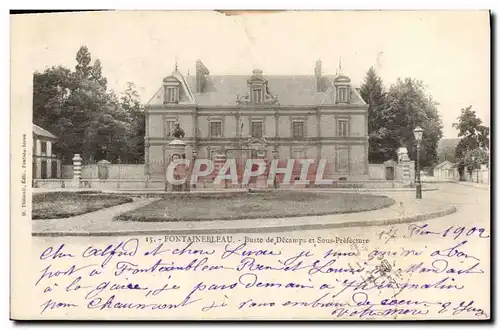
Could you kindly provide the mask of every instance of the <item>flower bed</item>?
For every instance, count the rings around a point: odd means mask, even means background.
[[[242,194],[237,194],[222,197],[215,194],[199,195],[172,195],[143,207],[119,215],[115,220],[140,221],[193,221],[250,219],[255,218],[274,218],[330,214],[349,213],[375,210],[392,205],[394,201],[388,197],[365,194],[318,193],[299,191],[274,191],[264,193],[258,192]]]

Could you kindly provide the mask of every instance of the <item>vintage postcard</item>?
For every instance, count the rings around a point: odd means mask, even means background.
[[[490,190],[490,12],[486,11],[304,11],[258,12],[204,11],[110,11],[11,15],[11,319],[19,320],[487,320],[491,319]]]

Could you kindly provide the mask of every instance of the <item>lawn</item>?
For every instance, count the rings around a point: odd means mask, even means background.
[[[95,193],[91,194],[87,193],[65,192],[50,192],[52,193],[35,194],[33,195],[32,204],[32,219],[48,219],[65,218],[82,214],[117,205],[131,202],[134,200],[129,197],[106,194]]]
[[[170,196],[140,208],[121,214],[114,219],[118,220],[164,222],[162,221],[182,221],[231,220],[258,218],[275,218],[360,212],[378,209],[392,205],[395,201],[385,196],[356,194],[322,193],[285,191],[276,191],[274,192],[238,194],[231,196],[220,197],[216,195],[194,195]]]

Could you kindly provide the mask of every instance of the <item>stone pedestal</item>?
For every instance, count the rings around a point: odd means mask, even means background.
[[[109,168],[110,162],[106,160],[102,160],[97,163],[98,167],[98,179],[101,180],[107,180],[109,177]]]
[[[189,178],[186,178],[186,182],[183,184],[174,184],[170,183],[167,179],[167,170],[170,165],[173,161],[177,161],[182,159],[186,159],[186,145],[183,141],[179,139],[175,139],[166,146],[165,153],[165,191],[189,191]],[[185,178],[187,175],[187,166],[180,164],[175,167],[174,174],[174,178],[179,179]]]
[[[262,174],[257,177],[256,184],[256,188],[259,189],[267,189],[268,187],[267,178],[268,168],[266,168],[266,171]],[[266,159],[265,161],[266,155],[265,150],[261,150],[257,151],[257,158],[261,161],[263,165],[260,166],[266,166]]]
[[[214,160],[214,169],[213,171],[214,175],[213,188],[216,189],[222,189],[229,188],[231,185],[231,180],[223,180],[219,183],[216,182],[217,176],[218,176],[220,171],[226,162],[227,158],[227,157],[222,151],[218,153],[217,153]],[[228,173],[224,173],[222,175],[226,174]]]
[[[398,158],[398,164],[401,168],[402,170],[402,174],[401,178],[404,184],[413,186],[415,182],[415,162],[410,160],[408,156],[408,152],[407,148],[402,147],[404,148],[400,148],[397,150]]]

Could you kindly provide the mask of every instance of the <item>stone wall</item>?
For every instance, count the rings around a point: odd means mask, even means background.
[[[108,179],[112,179],[119,180],[117,179],[132,180],[146,180],[145,169],[145,164],[110,164],[108,174],[109,174]],[[82,165],[81,174],[82,179],[98,179],[98,164],[88,164],[86,165]],[[64,165],[62,168],[62,174],[64,179],[69,179],[73,178],[73,165]]]
[[[370,180],[386,180],[386,168],[384,164],[369,164],[369,176]]]
[[[466,180],[471,182],[478,183],[489,184],[489,179],[490,175],[489,174],[489,169],[485,166],[487,165],[481,165],[481,169],[477,169],[472,171],[472,175],[470,175],[466,170]]]
[[[408,185],[413,185],[415,182],[415,165],[414,161],[407,161],[409,162],[390,165],[390,166],[394,167],[394,181],[399,181],[404,182]],[[386,173],[386,169],[389,165],[381,164],[369,164],[368,168],[369,170],[369,180],[387,180]],[[408,172],[405,178],[405,164],[406,164]]]

